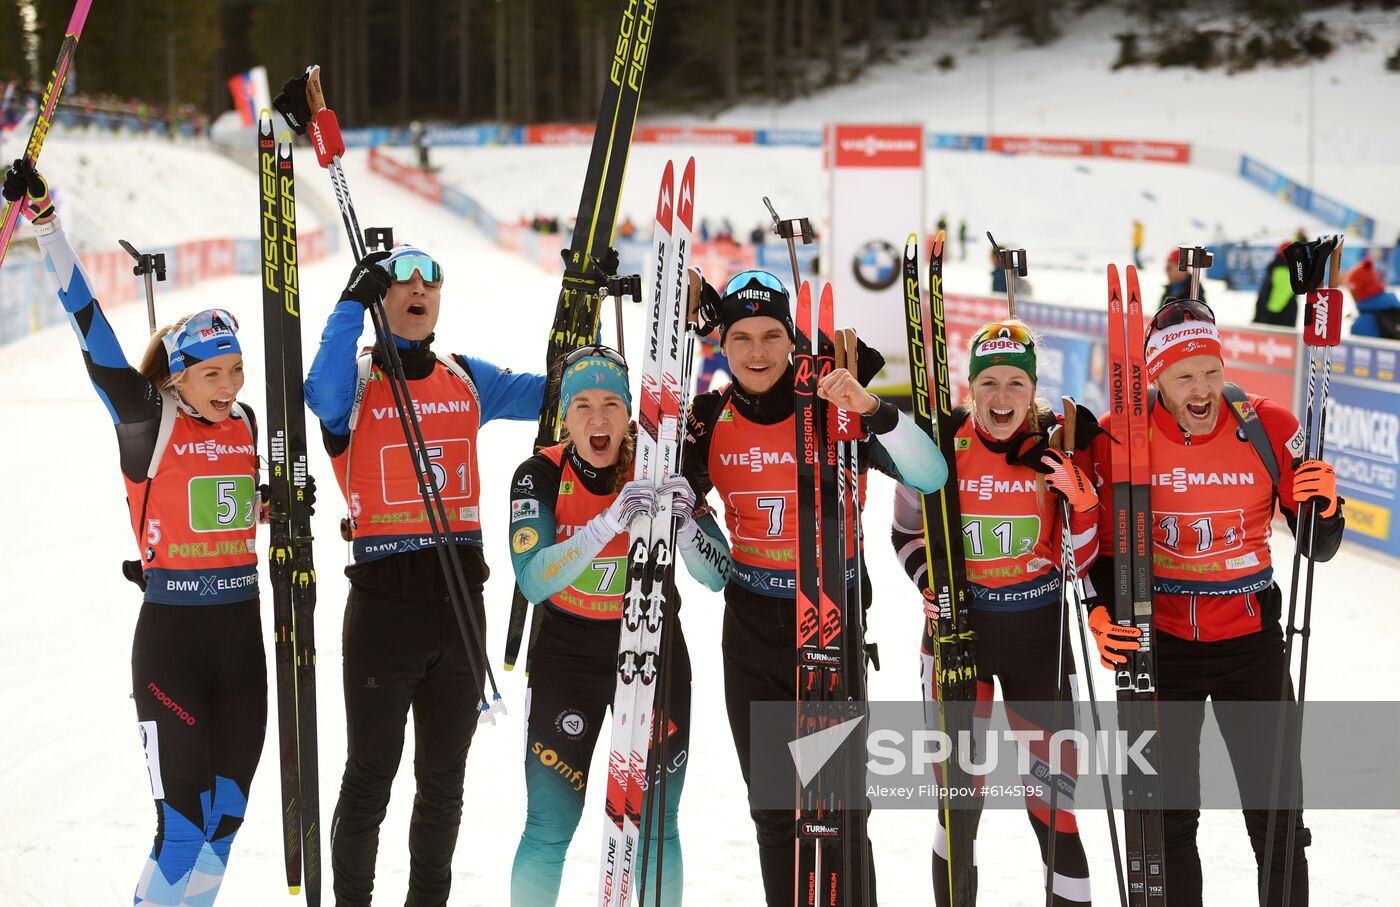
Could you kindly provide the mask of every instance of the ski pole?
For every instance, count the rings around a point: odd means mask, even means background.
[[[1268,904],[1278,819],[1280,785],[1285,784],[1290,828],[1286,831],[1282,904],[1287,907],[1291,899],[1291,884],[1298,817],[1293,805],[1296,777],[1302,766],[1289,766],[1288,779],[1283,780],[1285,744],[1289,755],[1300,755],[1315,564],[1312,550],[1316,529],[1316,506],[1310,500],[1299,505],[1297,543],[1294,553],[1285,647],[1285,669],[1279,697],[1280,722],[1277,730],[1265,846],[1265,862],[1261,880],[1261,904]],[[1339,235],[1332,255],[1325,288],[1308,292],[1303,338],[1309,352],[1309,384],[1304,429],[1306,459],[1321,459],[1324,450],[1332,348],[1340,343],[1342,300],[1337,287],[1344,236]],[[1288,709],[1294,636],[1302,636],[1297,709]],[[1302,628],[1295,627],[1304,539],[1308,547]],[[1323,347],[1321,398],[1316,398],[1317,359],[1316,348]],[[1316,433],[1313,429],[1315,411],[1319,410]]]
[[[153,280],[164,282],[167,278],[166,259],[164,253],[148,254],[139,253],[127,240],[119,240],[119,245],[137,262],[132,273],[137,276],[143,276],[146,294],[149,330],[153,334],[156,329],[156,321],[153,290]]]
[[[769,212],[773,223],[772,232],[785,240],[788,247],[793,279],[794,292],[800,286],[801,280],[799,267],[795,250],[798,237],[804,246],[815,241],[815,236],[809,219],[805,217],[785,220],[780,218],[768,197],[764,196],[763,201]]]
[[[1178,248],[1179,262],[1179,269],[1190,270],[1190,299],[1199,300],[1202,271],[1213,265],[1213,253],[1203,247],[1193,247],[1183,246]]]
[[[999,265],[1003,271],[1005,278],[1009,318],[1017,318],[1015,294],[1015,278],[1027,276],[1027,266],[1025,249],[1005,249],[1000,246],[988,230],[987,236],[992,245],[994,253],[997,257]]]

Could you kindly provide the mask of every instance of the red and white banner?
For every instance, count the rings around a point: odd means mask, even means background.
[[[1068,157],[1090,157],[1097,156],[1097,143],[1094,139],[1057,137],[1015,136],[993,135],[988,139],[988,151],[1005,154]]]
[[[837,327],[853,327],[868,344],[886,355],[886,367],[871,385],[873,390],[908,386],[908,361],[902,310],[897,299],[902,266],[902,251],[906,235],[924,229],[924,130],[921,124],[898,125],[829,124],[824,131],[824,159],[830,175],[830,231],[823,244],[824,269],[834,288]]]
[[[698,145],[730,145],[755,144],[755,130],[745,129],[706,127],[674,127],[644,126],[636,129],[634,140],[639,143]]]
[[[386,177],[412,192],[436,204],[440,204],[443,196],[443,186],[435,176],[416,167],[404,164],[371,147],[369,156],[371,171]]]
[[[1186,164],[1191,163],[1191,146],[1187,143],[1135,140],[1100,140],[1100,153],[1102,157],[1159,163]]]
[[[594,127],[586,125],[564,124],[545,124],[524,127],[524,144],[567,145],[586,145],[591,143],[593,139]]]

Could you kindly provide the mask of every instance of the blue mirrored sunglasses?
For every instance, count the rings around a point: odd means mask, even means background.
[[[411,280],[414,273],[419,273],[425,284],[436,286],[442,283],[443,273],[441,266],[427,255],[403,255],[385,262],[385,267],[394,282],[405,283]]]
[[[751,282],[757,280],[761,285],[786,296],[788,290],[777,277],[766,271],[755,269],[739,272],[731,278],[726,285],[722,295],[726,297],[744,288]]]

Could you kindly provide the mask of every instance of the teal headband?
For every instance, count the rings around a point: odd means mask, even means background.
[[[573,398],[579,392],[590,389],[608,391],[621,397],[630,414],[632,403],[627,372],[623,367],[603,356],[589,356],[565,367],[561,378],[560,395],[561,413],[567,414]]]

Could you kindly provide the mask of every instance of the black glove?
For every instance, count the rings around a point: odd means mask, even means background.
[[[5,174],[3,186],[3,197],[14,204],[27,196],[32,211],[28,214],[33,220],[54,214],[54,207],[48,184],[44,178],[27,159],[20,158],[15,160]]]
[[[355,265],[346,286],[341,295],[341,301],[352,300],[357,302],[367,309],[377,302],[381,303],[392,282],[389,274],[382,264],[390,255],[389,250],[380,250],[368,254]]]
[[[280,92],[273,101],[273,105],[283,116],[287,122],[298,135],[305,135],[312,118],[312,114],[307,97],[307,86],[309,73],[305,72],[284,82]]]
[[[607,277],[615,277],[619,269],[619,252],[614,248],[608,247],[604,255],[597,263],[598,266]]]
[[[274,491],[269,483],[258,486],[259,498],[262,504],[263,518],[259,522],[268,522],[273,518],[272,507]],[[308,516],[314,515],[314,506],[316,499],[316,484],[313,476],[307,475],[304,493],[304,503]],[[286,514],[276,514],[280,518],[285,518]]]

